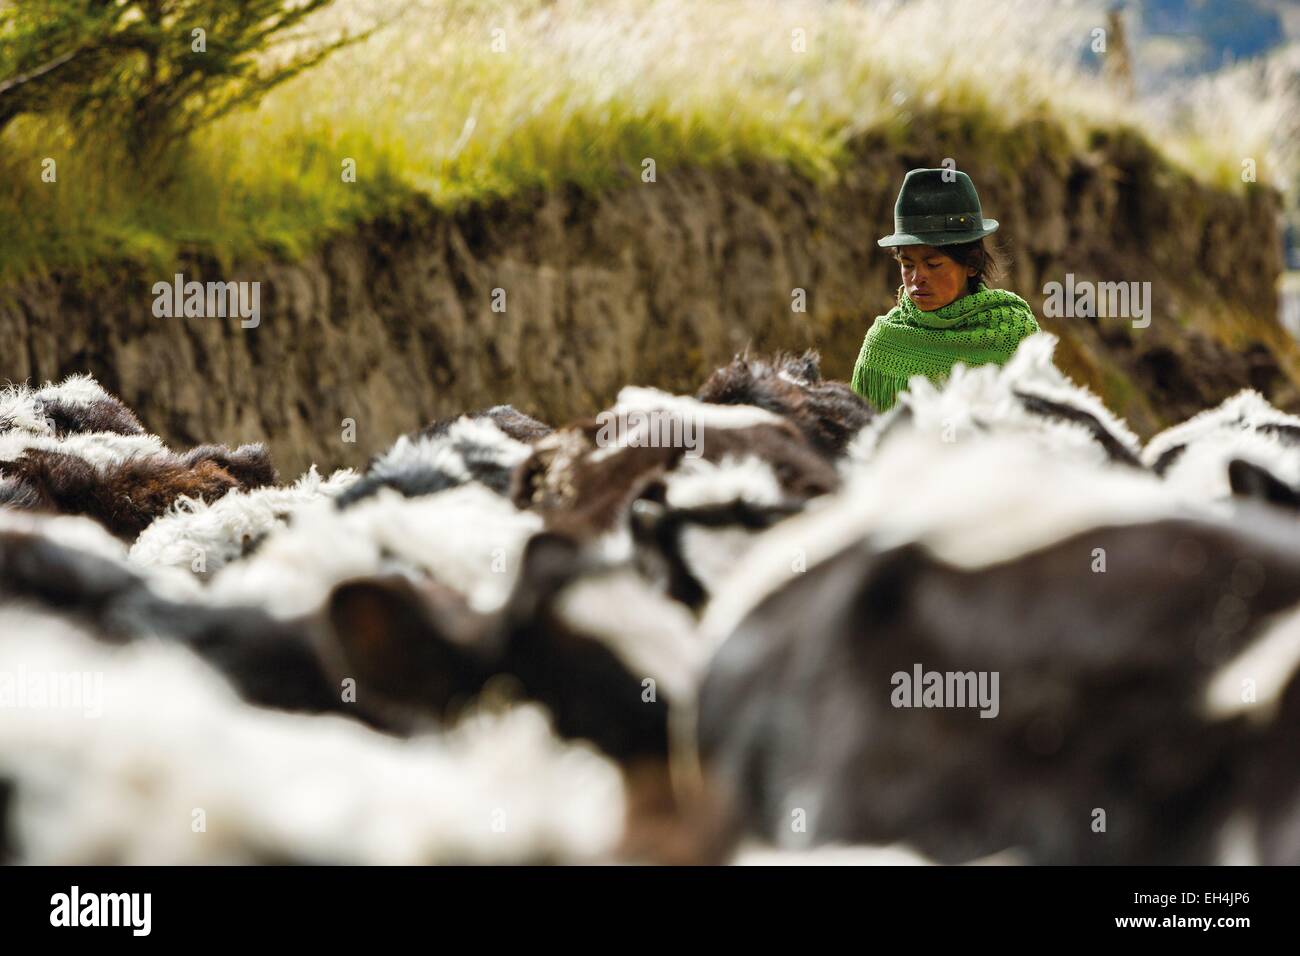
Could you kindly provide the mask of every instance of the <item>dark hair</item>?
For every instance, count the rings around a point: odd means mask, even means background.
[[[973,241],[933,247],[938,251],[964,267],[972,267],[977,270],[975,275],[968,277],[968,292],[976,292],[980,283],[1001,278],[1004,270],[1003,254],[991,237],[984,237]],[[902,247],[895,246],[891,251],[896,261],[900,258]]]

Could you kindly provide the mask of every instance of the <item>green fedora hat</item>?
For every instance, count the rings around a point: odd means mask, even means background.
[[[999,225],[996,220],[983,218],[981,206],[974,184],[966,173],[957,170],[920,168],[907,173],[896,202],[894,233],[878,240],[878,246],[930,245],[937,246],[973,241],[995,232]],[[945,181],[945,173],[952,181]]]

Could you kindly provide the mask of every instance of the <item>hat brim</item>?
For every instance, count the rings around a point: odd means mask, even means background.
[[[999,228],[998,220],[991,219],[982,219],[983,228],[959,232],[948,231],[929,233],[896,233],[877,240],[879,247],[888,247],[918,245],[943,246],[973,241],[991,234]]]

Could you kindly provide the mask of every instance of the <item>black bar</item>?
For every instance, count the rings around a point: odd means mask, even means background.
[[[1272,935],[1293,925],[1293,871],[1282,868],[944,868],[748,867],[684,869],[627,867],[539,868],[187,868],[33,867],[0,869],[0,897],[7,940],[56,941],[74,932],[86,940],[165,940],[220,944],[277,943],[371,944],[401,934],[442,946],[469,933],[487,945],[517,934],[540,946],[546,936],[576,939],[640,939],[658,949],[694,939],[698,931],[733,939],[782,925],[811,939],[847,932],[863,943],[919,933],[925,939],[1058,941],[1086,939],[1184,941],[1195,935],[1231,944],[1261,930]],[[51,926],[55,894],[68,895],[75,884],[84,907],[87,894],[149,893],[149,934],[135,937],[132,927]],[[1250,925],[1191,927],[1176,921],[1247,919]],[[1153,927],[1118,926],[1117,919],[1155,918]]]

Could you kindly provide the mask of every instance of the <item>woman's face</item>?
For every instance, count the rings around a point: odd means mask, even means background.
[[[928,245],[902,246],[898,251],[901,274],[907,293],[917,308],[923,311],[933,311],[949,304],[967,292],[967,279],[977,273],[975,267],[965,267]]]

